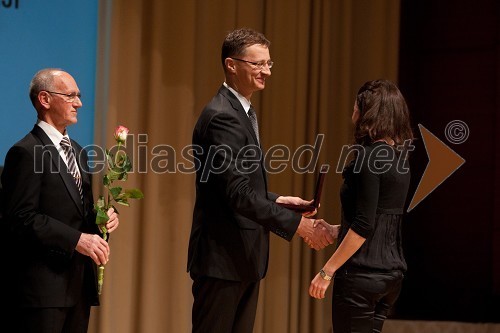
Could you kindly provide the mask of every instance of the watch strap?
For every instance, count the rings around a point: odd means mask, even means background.
[[[325,280],[329,281],[332,280],[333,276],[328,275],[322,268],[319,272],[320,276]]]

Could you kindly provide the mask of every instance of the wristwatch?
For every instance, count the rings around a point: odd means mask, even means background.
[[[334,277],[329,275],[328,275],[322,268],[319,272],[320,276],[325,280],[329,281]]]

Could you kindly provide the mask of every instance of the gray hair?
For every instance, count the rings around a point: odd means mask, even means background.
[[[58,72],[63,72],[63,70],[58,68],[47,68],[39,71],[35,74],[30,83],[29,92],[29,96],[32,103],[36,109],[36,102],[38,98],[38,93],[41,91],[49,91],[53,89],[54,78]]]

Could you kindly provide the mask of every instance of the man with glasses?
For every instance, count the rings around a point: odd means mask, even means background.
[[[79,88],[71,75],[59,69],[43,69],[34,76],[30,85],[30,99],[37,112],[37,122],[32,131],[12,147],[7,154],[2,175],[2,182],[4,194],[2,228],[6,232],[9,243],[9,287],[10,301],[3,300],[12,307],[12,314],[8,319],[11,332],[57,333],[62,332],[74,333],[87,332],[91,305],[98,305],[96,265],[105,264],[109,258],[109,246],[100,236],[96,226],[90,177],[86,153],[78,143],[69,139],[67,127],[77,123],[77,113],[82,104]],[[118,227],[119,221],[116,213],[111,208],[108,212],[109,220],[106,225],[109,233]]]
[[[266,175],[264,169],[256,116],[251,103],[252,93],[265,89],[265,84],[271,73],[272,62],[269,51],[270,42],[262,34],[250,29],[238,29],[228,34],[223,42],[221,59],[225,75],[225,81],[215,97],[205,106],[194,129],[193,137],[194,159],[197,164],[196,195],[188,257],[188,270],[193,280],[193,290],[194,302],[192,311],[193,333],[252,333],[254,324],[260,280],[267,274],[269,243],[269,230],[290,242],[295,233],[313,243],[316,249],[323,248],[334,241],[324,226],[315,227],[315,221],[285,208],[280,207],[277,203],[306,204],[311,203],[297,197],[284,197],[268,192]]]

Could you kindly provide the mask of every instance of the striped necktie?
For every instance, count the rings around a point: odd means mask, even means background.
[[[67,161],[68,170],[72,175],[77,186],[81,197],[83,202],[82,182],[79,171],[77,166],[75,153],[68,138],[67,137],[63,137],[60,144],[65,153]]]
[[[257,119],[255,111],[251,105],[249,111],[248,109],[248,114],[252,127],[257,138],[257,141],[260,146],[260,144],[259,131]]]

